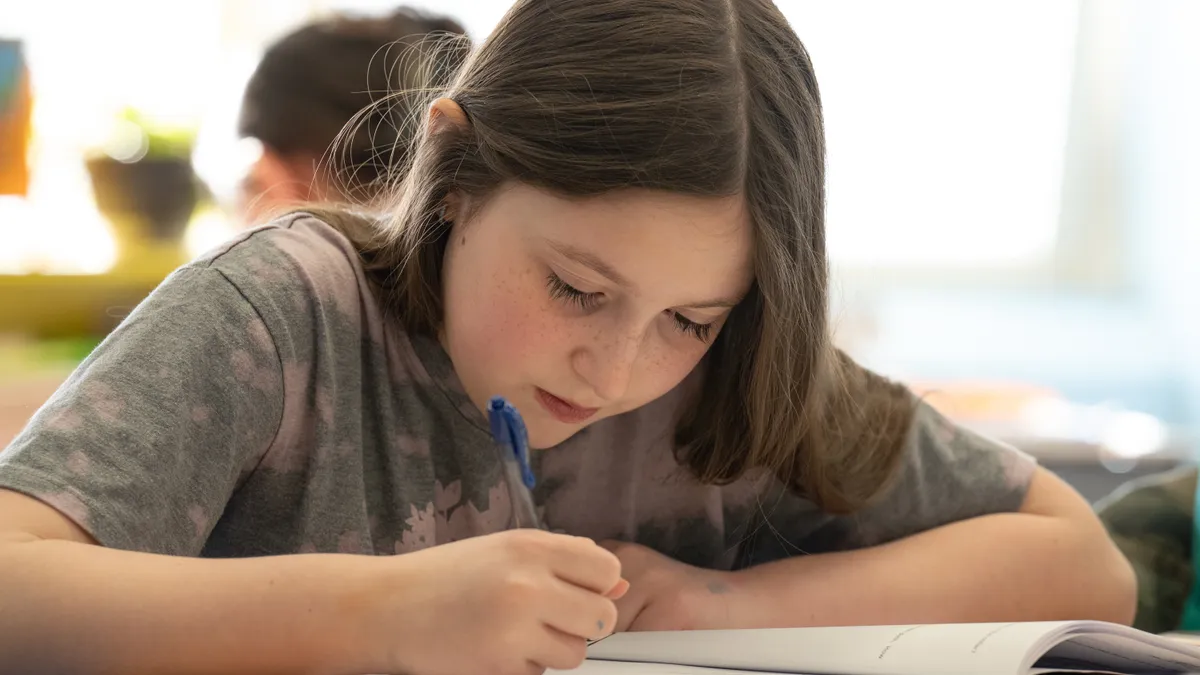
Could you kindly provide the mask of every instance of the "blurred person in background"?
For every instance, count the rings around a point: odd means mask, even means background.
[[[1134,627],[1151,632],[1200,631],[1200,585],[1195,583],[1198,577],[1196,548],[1196,500],[1199,471],[1196,466],[1185,466],[1166,472],[1143,477],[1128,482],[1097,503],[1096,509],[1114,541],[1133,566],[1138,582],[1138,603]]]
[[[471,47],[462,26],[453,19],[401,7],[386,16],[360,17],[338,15],[305,25],[270,44],[246,86],[238,122],[238,135],[261,143],[261,153],[243,180],[238,200],[240,216],[247,225],[263,222],[271,215],[306,201],[371,201],[394,168],[403,164],[412,133],[413,108],[404,93],[439,85],[453,75]],[[458,39],[437,40],[450,35]]]

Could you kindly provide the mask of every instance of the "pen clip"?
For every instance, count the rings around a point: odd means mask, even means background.
[[[525,425],[518,411],[505,398],[497,396],[492,398],[489,403],[488,415],[492,434],[498,444],[509,445],[520,469],[522,481],[525,487],[532,490],[536,482],[529,460],[528,437]]]

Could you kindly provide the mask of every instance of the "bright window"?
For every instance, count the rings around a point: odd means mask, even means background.
[[[1065,0],[1006,0],[999,2],[948,0],[850,0],[828,1],[778,0],[813,59],[825,107],[828,167],[828,239],[831,257],[848,266],[921,267],[1027,266],[1047,260],[1052,255],[1057,233],[1077,19],[1077,2]]]

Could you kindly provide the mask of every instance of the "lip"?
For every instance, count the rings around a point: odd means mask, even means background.
[[[599,408],[585,408],[551,394],[540,388],[536,388],[535,396],[542,407],[561,423],[575,424],[585,421],[595,415]]]

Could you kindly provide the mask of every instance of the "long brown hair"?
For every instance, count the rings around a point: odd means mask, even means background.
[[[708,196],[744,195],[755,230],[755,285],[731,316],[707,355],[703,387],[676,427],[677,458],[701,480],[714,483],[733,481],[753,467],[771,471],[829,511],[848,513],[882,492],[896,471],[916,403],[909,391],[858,366],[831,344],[828,316],[828,277],[824,225],[824,135],[818,90],[809,55],[771,0],[519,0],[443,92],[463,108],[470,124],[417,135],[410,165],[398,175],[394,199],[379,222],[325,216],[341,222],[409,331],[435,334],[442,319],[441,268],[449,227],[438,212],[449,193],[466,193],[477,206],[505,182],[519,181],[572,197],[635,188]]]

